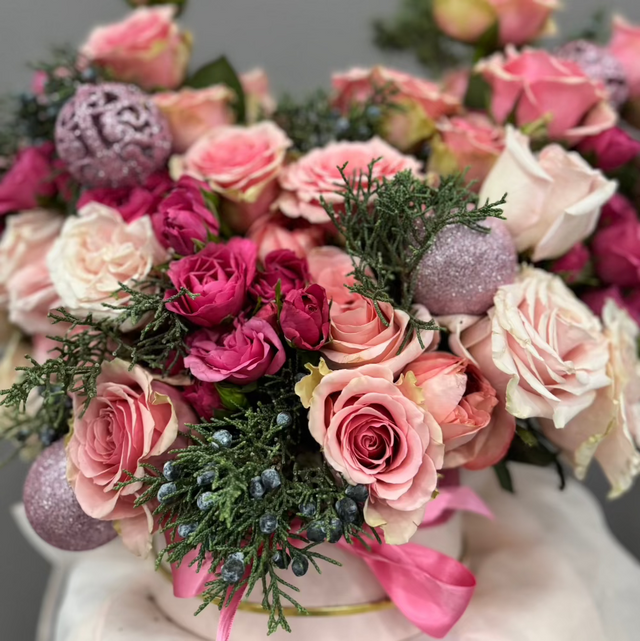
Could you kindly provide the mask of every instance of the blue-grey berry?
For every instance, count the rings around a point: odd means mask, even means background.
[[[303,556],[296,556],[293,561],[292,566],[292,570],[295,576],[300,577],[304,576],[307,572],[309,567],[309,562],[307,558]]]
[[[228,560],[236,560],[242,562],[244,565],[245,557],[244,553],[240,552],[236,552],[231,554],[230,554],[227,559]]]
[[[260,477],[256,477],[251,480],[249,486],[249,492],[250,496],[254,499],[261,499],[264,495],[266,491],[264,486]]]
[[[325,527],[323,523],[319,522],[314,522],[309,525],[307,529],[306,534],[308,540],[314,543],[321,543],[325,541],[327,537],[327,532]]]
[[[176,484],[172,482],[168,482],[160,486],[157,496],[158,502],[165,503],[171,500],[177,492],[177,488]]]
[[[52,445],[57,439],[57,435],[55,431],[51,428],[46,428],[40,435],[40,440],[43,446],[48,447]]]
[[[381,110],[379,106],[375,105],[371,105],[367,107],[366,112],[367,117],[371,119],[378,119],[381,115]]]
[[[346,496],[350,498],[359,503],[364,503],[368,499],[369,493],[367,486],[363,485],[349,485],[345,491]]]
[[[216,477],[216,471],[212,469],[213,470],[208,470],[201,473],[197,478],[197,483],[199,487],[211,486],[214,481]]]
[[[197,507],[202,511],[206,511],[212,508],[216,501],[215,493],[211,492],[204,492],[197,497]]]
[[[328,541],[330,543],[337,543],[342,537],[343,533],[343,529],[342,522],[337,518],[333,518],[330,522]]]
[[[336,130],[340,133],[345,133],[349,130],[350,126],[350,123],[347,117],[340,117],[336,122]]]
[[[264,534],[271,534],[275,532],[277,528],[278,522],[277,517],[272,514],[266,514],[261,517],[259,521],[259,525],[260,531]]]
[[[221,572],[222,579],[227,583],[231,584],[239,582],[243,578],[245,567],[243,561],[236,558],[229,557],[223,566]]]
[[[175,481],[179,479],[181,475],[181,471],[178,465],[173,461],[167,461],[163,467],[163,475],[167,481]]]
[[[273,467],[262,472],[261,479],[262,483],[267,491],[271,491],[275,490],[281,486],[281,479],[279,473]]]
[[[287,427],[291,425],[293,421],[291,414],[287,412],[280,412],[276,418],[276,422],[278,426],[283,427]]]
[[[287,569],[289,562],[289,558],[287,553],[281,550],[277,550],[274,554],[272,558],[273,562],[278,568],[283,569]]]
[[[231,433],[226,430],[218,430],[213,434],[212,438],[215,445],[225,448],[229,448],[232,442],[232,437]]]
[[[312,518],[316,515],[317,511],[315,504],[311,503],[307,503],[299,506],[300,512],[304,517],[308,518]]]
[[[178,534],[181,538],[186,539],[196,532],[198,528],[198,523],[191,523],[189,524],[182,524],[178,526]]]
[[[354,523],[357,519],[359,513],[357,504],[353,499],[346,497],[336,501],[335,508],[337,513],[341,521],[346,524]]]

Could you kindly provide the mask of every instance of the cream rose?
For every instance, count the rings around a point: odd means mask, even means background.
[[[617,185],[615,181],[607,180],[599,170],[593,169],[576,152],[568,152],[558,145],[548,145],[536,157],[530,150],[528,138],[513,128],[507,128],[506,147],[483,184],[480,193],[480,202],[495,201],[507,193],[507,201],[503,208],[506,224],[513,237],[520,252],[531,251],[533,262],[560,257],[592,233],[596,226],[602,207],[615,193]]]
[[[68,217],[48,256],[47,261],[53,284],[65,307],[70,311],[85,314],[92,313],[100,317],[116,316],[118,311],[106,309],[103,304],[115,304],[112,294],[118,290],[120,283],[131,284],[146,277],[154,266],[169,258],[166,250],[160,246],[154,235],[151,220],[145,216],[127,224],[117,211],[99,203],[91,202],[80,209],[78,217]],[[118,302],[125,303],[127,298],[120,298]]]

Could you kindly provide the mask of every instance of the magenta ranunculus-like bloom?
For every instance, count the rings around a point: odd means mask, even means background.
[[[182,176],[169,194],[160,202],[157,212],[152,215],[152,221],[155,234],[161,244],[168,248],[173,248],[179,255],[190,255],[196,252],[195,241],[205,243],[210,235],[217,236],[219,231],[219,221],[206,205],[202,190],[208,190],[208,185],[188,176]]]
[[[317,284],[312,284],[308,288],[290,291],[284,301],[280,316],[280,323],[285,337],[295,348],[307,350],[319,350],[330,337],[329,305],[325,289]]]
[[[622,287],[635,287],[640,285],[640,223],[637,219],[617,223],[600,230],[596,235],[592,244],[596,265],[596,271],[601,280],[605,283]]]
[[[273,375],[280,370],[287,358],[279,337],[271,325],[265,320],[255,317],[243,323],[239,323],[230,332],[220,329],[212,330],[206,329],[198,331],[189,341],[189,353],[185,360],[185,364],[190,370],[193,376],[199,380],[211,383],[226,381],[240,385],[244,385],[255,381],[265,375]]]
[[[281,294],[283,298],[292,290],[303,289],[310,278],[306,259],[300,258],[293,252],[287,249],[271,251],[264,260],[264,270],[258,273],[250,291],[255,298],[259,298],[264,302],[274,301],[276,297],[276,285],[280,283]]]
[[[224,409],[223,404],[214,384],[200,381],[195,381],[195,383],[185,388],[183,392],[183,398],[190,403],[198,416],[206,420],[210,420],[214,415],[216,411]]]
[[[606,172],[613,171],[630,162],[640,154],[640,142],[631,137],[627,132],[618,127],[613,127],[597,135],[586,138],[579,144],[578,149],[583,155],[594,154],[597,167]]]
[[[550,271],[559,275],[570,285],[575,284],[581,279],[588,264],[590,259],[590,253],[588,248],[582,243],[578,243],[566,254],[554,262],[550,267]]]
[[[244,308],[248,288],[253,281],[256,270],[256,246],[252,241],[240,238],[233,238],[226,244],[210,244],[197,254],[172,262],[167,273],[175,288],[167,292],[166,297],[170,298],[183,288],[198,296],[194,299],[186,295],[173,302],[167,304],[167,309],[185,317],[195,324],[206,327],[213,327],[238,314]]]
[[[621,222],[638,221],[638,214],[633,205],[626,197],[617,192],[604,206],[598,224],[601,229]]]

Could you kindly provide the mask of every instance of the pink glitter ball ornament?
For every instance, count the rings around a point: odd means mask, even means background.
[[[165,119],[147,95],[135,86],[117,83],[106,83],[95,85],[89,84],[80,86],[75,95],[62,108],[57,119],[55,133],[56,146],[59,157],[66,163],[69,171],[82,185],[97,188],[109,187],[114,188],[131,186],[142,183],[165,164],[171,150],[171,136]]]

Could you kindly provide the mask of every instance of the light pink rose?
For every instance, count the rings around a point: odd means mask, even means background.
[[[416,404],[411,396],[420,391],[405,380],[395,385],[393,373],[389,368],[378,365],[366,365],[354,370],[331,372],[322,363],[319,372],[321,379],[308,399],[310,382],[304,379],[295,387],[309,408],[309,428],[313,438],[322,446],[326,461],[350,483],[367,485],[370,493],[364,510],[366,522],[373,527],[382,527],[387,544],[405,544],[415,532],[423,517],[426,503],[430,500],[437,485],[438,472],[443,462],[442,430],[431,414]]]
[[[219,194],[229,201],[225,214],[229,223],[239,232],[244,232],[261,216],[267,213],[278,194],[277,178],[282,168],[288,147],[292,144],[284,132],[272,122],[266,121],[249,127],[228,126],[215,129],[194,143],[183,156],[174,156],[171,161],[171,172],[174,179],[186,174],[207,182],[213,191]]]
[[[505,456],[514,436],[514,422],[512,417],[506,417],[498,410],[493,414],[499,400],[496,391],[478,367],[468,359],[443,352],[423,353],[405,368],[405,375],[413,374],[424,395],[423,403],[442,428],[445,448],[444,468],[464,466],[469,469],[481,469],[494,465]]]
[[[630,96],[632,99],[640,97],[640,69],[638,64],[638,60],[640,56],[640,26],[632,24],[620,15],[616,15],[613,20],[613,27],[612,38],[609,46],[609,50],[620,62],[624,68],[630,92]]]
[[[265,117],[270,117],[276,109],[276,102],[270,92],[269,81],[268,77],[263,69],[257,68],[244,73],[240,75],[240,80],[245,96],[246,121],[250,124],[254,123]]]
[[[80,49],[80,56],[95,65],[105,68],[116,81],[135,83],[144,89],[175,89],[181,84],[185,76],[191,49],[191,36],[187,33],[181,33],[178,26],[173,20],[175,13],[175,7],[169,6],[149,7],[135,9],[127,18],[120,22],[95,28]]]
[[[312,249],[307,255],[307,260],[311,281],[319,284],[326,290],[328,298],[331,302],[331,316],[336,315],[362,303],[361,296],[350,291],[348,287],[357,283],[352,273],[354,269],[351,257],[343,250],[334,246],[325,246]]]
[[[450,175],[467,170],[466,177],[468,181],[476,181],[475,189],[479,190],[481,184],[495,163],[504,148],[504,130],[500,127],[495,126],[486,115],[479,113],[470,113],[464,116],[456,116],[449,119],[443,119],[438,124],[438,134],[431,143],[432,152],[429,161],[429,170],[442,175]]]
[[[392,91],[391,100],[401,109],[391,109],[384,113],[381,128],[383,137],[394,146],[404,151],[408,150],[432,135],[435,129],[435,122],[442,117],[454,114],[460,111],[461,105],[459,99],[447,93],[437,83],[399,71],[379,66],[370,69],[358,68],[333,75],[332,82],[335,94],[335,106],[346,114],[352,105],[362,103],[371,98],[376,90],[386,88]]]
[[[526,49],[520,53],[509,45],[505,54],[499,53],[480,61],[475,70],[482,75],[492,88],[491,113],[499,123],[505,123],[515,109],[515,120],[518,127],[545,125],[549,138],[577,142],[585,136],[594,135],[615,126],[617,115],[609,103],[607,90],[601,82],[589,78],[578,65],[570,61],[557,58],[542,50]]]
[[[402,154],[379,138],[375,137],[366,142],[343,142],[331,143],[322,148],[315,149],[297,161],[285,167],[280,175],[279,179],[283,192],[276,204],[284,214],[292,218],[303,218],[312,223],[327,223],[331,220],[320,203],[320,199],[324,198],[326,202],[338,206],[343,202],[343,197],[337,192],[344,184],[338,168],[348,164],[345,170],[346,176],[358,176],[362,171],[366,173],[369,165],[373,160],[382,159],[374,165],[372,179],[391,178],[402,171],[408,170],[418,174],[420,170],[420,163],[414,158]],[[365,176],[362,183],[366,183]]]
[[[414,360],[428,347],[436,341],[436,333],[432,331],[421,331],[422,345],[415,331],[410,340],[399,353],[409,331],[409,314],[386,303],[379,302],[378,307],[387,321],[387,325],[379,318],[372,300],[358,295],[344,311],[331,312],[331,340],[321,351],[330,366],[339,369],[352,368],[371,363],[384,365],[398,375],[406,365]],[[431,317],[426,308],[417,305],[415,312],[420,320],[429,321]]]
[[[141,464],[147,462],[160,465],[186,423],[195,423],[195,416],[177,389],[153,379],[150,373],[137,365],[129,371],[129,364],[119,360],[103,363],[97,382],[97,394],[84,412],[84,398],[75,397],[73,430],[67,445],[68,463],[68,477],[83,510],[93,518],[118,522],[125,545],[138,554],[145,555],[150,549],[150,535],[155,527],[149,504],[135,509],[134,502],[144,488],[140,483],[132,484],[123,489],[115,490],[117,483],[128,480],[127,471],[139,477],[148,474]]]
[[[603,310],[604,332],[609,344],[610,356],[607,371],[612,383],[598,391],[595,401],[589,409],[573,420],[562,430],[555,429],[551,421],[543,421],[544,434],[564,452],[572,463],[577,477],[583,479],[592,460],[597,460],[611,484],[609,498],[616,498],[628,490],[640,472],[640,455],[637,448],[640,443],[640,364],[637,357],[637,348],[640,332],[636,323],[610,299],[605,305]]]
[[[218,127],[235,123],[235,117],[232,105],[235,98],[234,92],[225,85],[220,84],[202,89],[183,88],[176,92],[167,92],[155,94],[152,98],[155,103],[167,120],[171,131],[174,151],[181,153],[185,152],[191,145],[208,132]]]
[[[577,152],[568,152],[556,144],[545,147],[536,157],[530,149],[528,138],[509,126],[507,132],[505,149],[484,182],[480,191],[480,202],[495,201],[507,193],[507,201],[503,208],[505,223],[515,241],[519,252],[530,251],[533,262],[560,257],[569,251],[572,246],[588,237],[596,227],[602,207],[615,193],[617,185],[615,181],[607,180],[600,170],[592,169]]]

